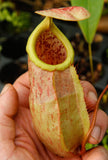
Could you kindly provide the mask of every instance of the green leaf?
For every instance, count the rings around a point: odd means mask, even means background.
[[[83,34],[85,38],[88,43],[92,43],[93,39],[95,35],[98,24],[102,13],[104,2],[104,0],[71,0],[71,4],[74,6],[79,6],[83,7],[89,11],[91,15],[90,18],[82,21],[78,22]]]

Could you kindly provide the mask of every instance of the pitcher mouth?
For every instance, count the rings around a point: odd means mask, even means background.
[[[61,31],[56,27],[51,18],[47,17],[35,28],[35,29],[30,36],[28,40],[26,49],[30,59],[35,65],[45,70],[51,71],[56,70],[63,70],[70,66],[73,62],[74,58],[74,52],[72,46],[69,41]]]
[[[38,38],[36,44],[36,51],[37,55],[39,58],[39,59],[48,64],[55,65],[62,63],[66,60],[67,56],[66,48],[65,48],[60,40],[48,29],[43,32],[41,34]]]

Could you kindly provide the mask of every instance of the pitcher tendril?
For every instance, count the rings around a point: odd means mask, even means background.
[[[93,117],[91,125],[89,130],[83,141],[81,150],[80,155],[82,155],[86,152],[85,148],[86,142],[87,144],[88,138],[89,138],[92,131],[94,127],[96,121],[96,117],[99,106],[99,104],[103,96],[108,89],[108,85],[107,85],[100,95],[97,101],[93,115]]]

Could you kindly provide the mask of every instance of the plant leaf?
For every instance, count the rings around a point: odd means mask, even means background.
[[[81,6],[85,8],[89,11],[91,16],[90,17],[90,18],[83,21],[78,22],[81,29],[83,33],[85,38],[88,43],[92,43],[94,36],[96,32],[97,26],[101,16],[104,2],[104,0],[71,0],[71,4],[74,6]]]
[[[70,7],[58,8],[54,8],[46,10],[37,11],[34,13],[40,14],[40,15],[54,18],[62,20],[71,21],[77,21],[85,19],[89,17],[90,15],[89,13],[85,8],[81,7],[77,7],[73,6],[75,7]]]

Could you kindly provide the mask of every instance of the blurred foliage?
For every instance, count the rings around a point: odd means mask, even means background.
[[[108,91],[103,95],[102,99],[103,103],[108,103]],[[108,58],[108,50],[107,48],[106,53],[107,53],[106,58]]]
[[[93,144],[87,143],[86,146],[86,150],[89,150],[93,148],[98,146],[96,143],[95,145]]]
[[[102,15],[107,15],[108,13],[108,1],[106,1],[106,4],[105,2],[104,7]]]
[[[102,145],[108,150],[108,129],[106,133],[106,134],[103,139],[102,141]]]
[[[31,14],[28,12],[21,11],[17,11],[15,8],[15,5],[11,2],[1,2],[0,0],[0,21],[1,25],[3,23],[7,23],[5,24],[9,26],[6,28],[10,29],[15,32],[20,32],[24,31],[29,28],[30,24],[30,22]]]
[[[0,0],[0,10],[4,9],[5,8],[9,8],[14,9],[15,7],[15,6],[12,2],[8,1],[6,2],[2,2],[2,0]]]

